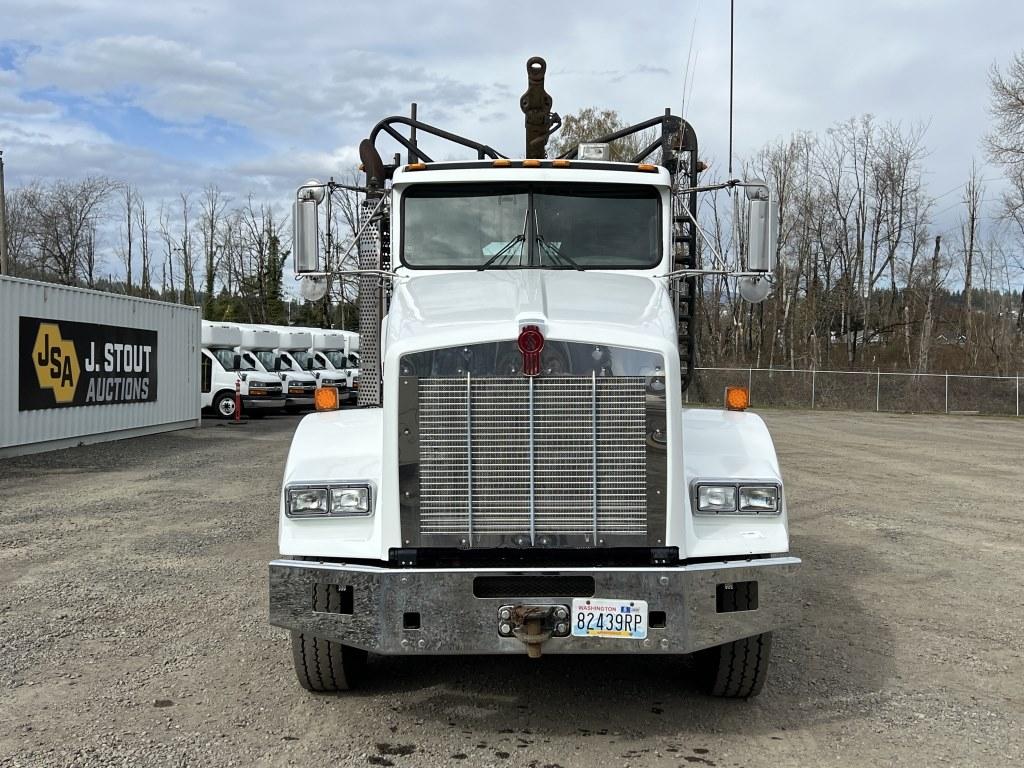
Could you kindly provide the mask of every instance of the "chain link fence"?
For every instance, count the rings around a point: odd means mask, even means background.
[[[1021,416],[1021,376],[986,376],[951,374],[925,374],[855,371],[843,371],[713,367],[696,369],[694,381],[685,393],[685,401],[690,404],[722,406],[725,386],[748,386],[753,406],[890,412],[998,415]]]

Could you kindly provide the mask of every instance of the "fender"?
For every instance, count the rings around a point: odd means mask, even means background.
[[[339,557],[379,559],[381,550],[382,495],[383,409],[351,409],[308,414],[299,424],[293,437],[284,473],[283,487],[296,483],[319,483],[357,481],[369,481],[375,487],[374,514],[367,517],[292,519],[284,515],[284,489],[280,501],[279,543],[281,554],[290,556]]]
[[[784,553],[789,549],[785,490],[773,441],[767,427],[761,417],[754,413],[708,409],[684,409],[682,413],[683,475],[686,512],[684,516],[685,557],[727,556]],[[775,516],[705,516],[693,514],[690,489],[696,480],[774,481],[783,486],[780,515]]]

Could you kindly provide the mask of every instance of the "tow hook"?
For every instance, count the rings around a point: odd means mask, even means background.
[[[526,645],[529,658],[540,658],[542,654],[542,644],[552,637],[566,637],[569,633],[569,611],[566,605],[505,605],[498,609],[498,632],[501,637],[514,637]]]

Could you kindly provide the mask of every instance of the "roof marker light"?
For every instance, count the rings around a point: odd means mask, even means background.
[[[552,160],[552,166],[560,168],[566,167],[570,167],[572,161],[562,158]]]
[[[541,161],[538,159],[526,159],[522,161],[522,166],[530,168],[536,168],[541,166]]]
[[[657,166],[653,164],[647,163],[641,163],[637,165],[637,170],[645,172],[654,172],[657,170]]]
[[[404,170],[409,171],[414,171],[425,170],[427,166],[426,163],[420,162],[407,164]]]
[[[511,167],[511,160],[504,158],[498,158],[493,161],[492,166],[495,167]]]

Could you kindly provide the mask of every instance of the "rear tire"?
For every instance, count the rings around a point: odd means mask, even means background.
[[[345,691],[357,687],[364,677],[367,659],[366,651],[292,630],[291,641],[295,671],[300,685],[308,691],[323,693]],[[340,607],[340,596],[338,590],[331,590],[322,585],[314,585],[313,610],[337,613]]]
[[[707,649],[698,653],[698,662],[702,668],[704,687],[707,693],[713,696],[729,698],[749,698],[760,694],[767,677],[773,633],[767,632]],[[733,604],[727,607],[737,610],[746,610],[752,600],[747,587],[736,587],[727,600]]]

